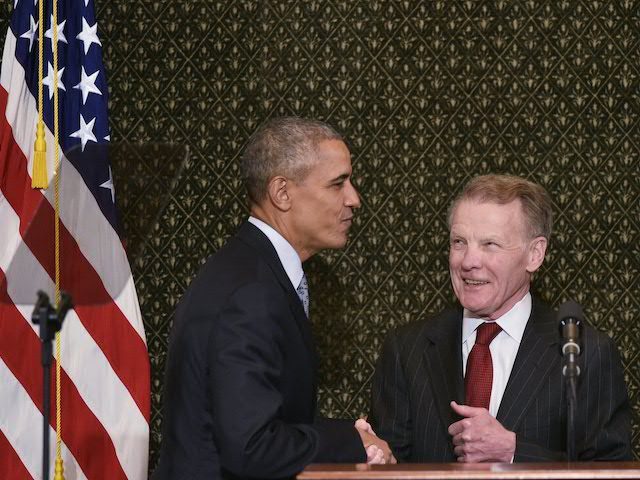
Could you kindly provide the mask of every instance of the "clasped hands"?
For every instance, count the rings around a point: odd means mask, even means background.
[[[384,464],[389,463],[393,464],[397,463],[386,441],[383,440],[377,437],[371,426],[366,420],[361,418],[355,422],[355,427],[361,438],[367,454],[367,464]]]
[[[490,415],[487,409],[460,405],[453,401],[450,404],[453,411],[463,418],[449,426],[448,432],[452,437],[455,453],[459,462],[473,463],[484,462],[500,462],[511,463],[514,457],[516,444],[516,434],[506,429],[494,417]]]

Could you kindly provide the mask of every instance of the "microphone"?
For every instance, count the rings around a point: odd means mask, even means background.
[[[563,340],[562,349],[562,353],[564,360],[564,365],[562,371],[563,376],[570,378],[577,378],[580,374],[580,369],[577,363],[577,356],[580,355],[581,349],[579,344],[580,340],[581,326],[584,318],[581,306],[573,300],[568,300],[559,307],[558,314],[561,335]]]

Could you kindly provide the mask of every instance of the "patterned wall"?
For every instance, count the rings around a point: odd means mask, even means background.
[[[535,289],[554,305],[571,296],[583,304],[591,322],[614,338],[620,348],[634,411],[634,454],[640,459],[640,326],[640,224],[638,158],[640,143],[640,7],[636,1],[377,1],[373,0],[97,1],[106,62],[110,76],[112,124],[121,199],[135,264],[134,270],[145,321],[153,373],[151,465],[155,464],[161,433],[161,391],[167,340],[174,306],[202,261],[222,245],[246,214],[236,159],[249,134],[265,119],[273,115],[295,114],[323,119],[335,125],[348,139],[353,155],[355,180],[364,200],[346,250],[318,255],[306,267],[311,284],[312,310],[323,365],[320,398],[321,411],[332,416],[356,416],[367,411],[370,377],[383,337],[390,328],[437,311],[453,300],[447,270],[445,212],[450,199],[468,178],[484,172],[506,172],[526,176],[544,185],[553,196],[557,221],[548,259],[535,281]]]

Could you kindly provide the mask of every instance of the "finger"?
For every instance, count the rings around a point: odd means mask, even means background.
[[[448,430],[449,434],[453,435],[462,434],[467,431],[473,427],[473,423],[472,419],[468,418],[464,418],[453,424],[451,424]]]
[[[384,462],[384,456],[382,452],[378,451],[373,455],[367,458],[367,464],[383,464]]]
[[[355,428],[356,428],[369,433],[373,435],[375,435],[370,424],[364,419],[361,418],[355,421]]]
[[[381,457],[379,456],[377,456],[370,459],[368,459],[366,463],[369,465],[381,464],[382,462]]]
[[[464,419],[459,421],[452,424],[448,427],[448,433],[453,436],[459,434],[463,431],[465,427],[463,423]]]
[[[453,445],[456,446],[462,445],[466,442],[465,441],[462,434],[460,433],[453,436],[452,441]]]
[[[391,459],[393,458],[393,455],[390,449],[385,455],[385,462],[390,463],[391,463]]]
[[[465,452],[462,453],[457,456],[457,461],[463,463],[476,463],[480,461],[475,457],[473,453]]]
[[[479,450],[478,445],[473,443],[468,442],[464,442],[454,447],[454,454],[459,455],[468,456],[472,454],[477,454]]]
[[[487,409],[479,407],[472,407],[470,406],[457,404],[454,400],[449,404],[454,411],[454,412],[463,417],[474,417],[486,413]]]
[[[376,445],[372,444],[366,447],[367,459],[368,462],[372,461],[375,457],[380,455],[382,453],[380,448]]]
[[[367,463],[370,464],[385,464],[384,455],[382,451],[383,450],[378,449],[375,454]]]

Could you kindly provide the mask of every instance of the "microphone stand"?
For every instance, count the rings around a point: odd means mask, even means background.
[[[52,341],[55,337],[56,332],[60,331],[65,315],[72,306],[71,297],[62,291],[60,303],[57,310],[52,307],[47,294],[42,291],[37,291],[38,298],[32,314],[32,323],[40,325],[41,355],[41,362],[43,370],[43,472],[42,476],[43,480],[48,479],[49,469],[49,434],[50,412],[50,384],[51,382],[50,373],[52,361]]]
[[[572,339],[566,342],[562,348],[564,359],[564,365],[562,371],[565,381],[565,387],[567,407],[567,428],[566,432],[567,456],[569,462],[576,461],[575,439],[575,415],[577,403],[577,381],[580,374],[580,367],[577,365],[576,352],[579,352],[579,346]]]
[[[563,365],[562,374],[565,379],[565,394],[567,405],[566,439],[567,453],[567,458],[570,463],[576,460],[575,415],[577,407],[577,384],[580,373],[580,368],[577,363],[577,358],[581,352],[579,343],[581,326],[583,319],[582,307],[573,300],[568,300],[561,305],[558,311],[558,316],[560,319],[560,332],[563,340],[562,349]]]
[[[567,407],[567,457],[569,462],[572,462],[576,460],[575,444],[575,415],[577,400],[576,386],[577,382],[577,375],[565,375],[565,383]]]

